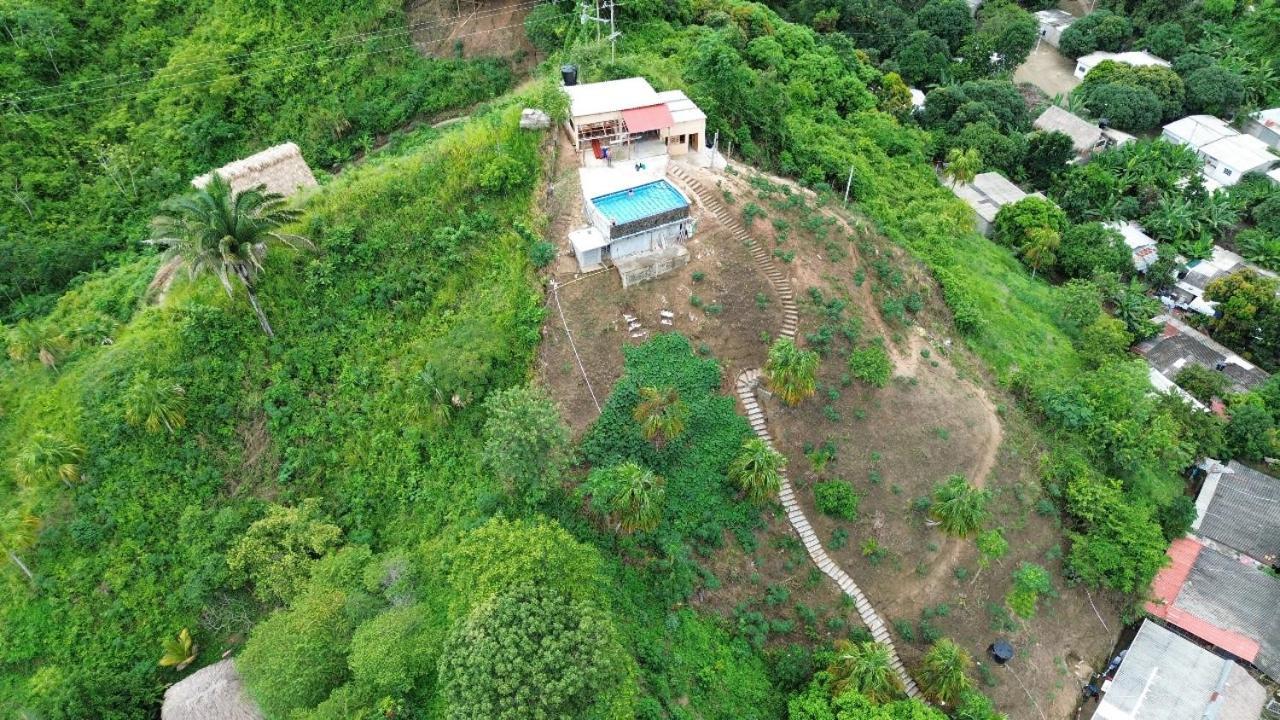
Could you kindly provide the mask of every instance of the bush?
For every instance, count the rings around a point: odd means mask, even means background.
[[[1023,562],[1013,576],[1013,587],[1005,601],[1013,612],[1024,619],[1031,619],[1035,614],[1037,601],[1039,597],[1053,594],[1052,580],[1048,571],[1040,565]]]
[[[458,623],[446,640],[439,666],[439,683],[450,717],[507,720],[532,717],[589,717],[624,697],[617,689],[625,674],[625,664],[611,619],[593,606],[549,588],[523,584],[479,605],[468,617]]]
[[[930,513],[940,521],[942,529],[949,534],[962,537],[970,535],[978,530],[986,521],[990,514],[987,505],[991,496],[989,491],[975,488],[968,483],[962,475],[951,475],[945,483],[938,484],[934,489]]]
[[[570,462],[569,430],[563,422],[555,405],[541,389],[532,386],[522,387],[517,386],[494,393],[486,400],[484,406],[487,416],[483,431],[485,440],[483,455],[486,463],[503,481],[513,498],[529,504],[540,502],[561,471]]]
[[[882,343],[877,343],[854,351],[850,354],[849,363],[850,375],[875,387],[882,388],[887,385],[892,373],[892,363]]]
[[[859,497],[848,482],[836,479],[817,483],[814,487],[815,504],[819,511],[830,517],[851,521],[856,520],[859,503]]]
[[[270,506],[265,517],[253,523],[241,538],[228,551],[227,560],[235,586],[251,583],[255,597],[266,603],[279,605],[288,602],[301,588],[308,578],[315,561],[337,548],[342,530],[322,516],[317,499],[307,499],[297,507]]]
[[[1195,363],[1186,366],[1175,375],[1174,382],[1181,388],[1203,403],[1207,404],[1215,397],[1224,397],[1231,384],[1230,380],[1224,373],[1210,369]]]

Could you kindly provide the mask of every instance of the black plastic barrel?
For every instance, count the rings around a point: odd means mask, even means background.
[[[578,66],[571,64],[561,65],[560,69],[564,86],[573,86],[577,84],[578,80]]]

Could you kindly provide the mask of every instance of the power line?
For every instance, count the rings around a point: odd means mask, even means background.
[[[369,50],[362,53],[355,52],[339,57],[330,57],[281,67],[264,69],[242,73],[237,75],[223,76],[214,79],[143,89],[135,93],[126,93],[89,99],[50,107],[34,108],[30,112],[46,113],[101,102],[113,100],[137,99],[147,95],[178,89],[203,86],[222,81],[250,77],[268,72],[278,72],[318,65],[324,62],[335,62],[360,55],[367,57],[414,46],[414,41],[379,50]],[[526,26],[529,23],[514,23],[509,25],[458,35],[458,39]],[[544,23],[574,15],[574,13],[563,13],[534,21],[536,23]]]
[[[417,23],[398,28],[354,34],[325,41],[302,43],[255,51],[220,59],[189,62],[160,68],[106,76],[78,85],[73,81],[60,88],[56,87],[41,89],[37,94],[17,97],[18,101],[31,102],[70,95],[88,90],[94,92],[128,86],[148,81],[163,71],[172,71],[178,74],[193,72],[197,69],[226,62],[234,64],[246,64],[255,59],[274,56],[285,57],[305,52],[315,52],[372,39],[380,39],[398,36],[433,27],[448,25],[460,20],[469,21],[488,18],[515,10],[537,7],[546,0],[524,0],[517,5]],[[120,82],[109,83],[112,79]]]

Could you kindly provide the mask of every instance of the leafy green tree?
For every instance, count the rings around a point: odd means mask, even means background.
[[[583,490],[591,495],[593,509],[616,518],[619,530],[628,533],[654,530],[661,521],[662,508],[665,497],[665,479],[631,461],[608,468],[593,469],[584,486]]]
[[[983,160],[977,149],[971,147],[967,148],[953,147],[948,152],[943,175],[954,183],[960,185],[972,182],[983,166]]]
[[[857,692],[875,703],[887,703],[902,697],[904,691],[901,680],[893,669],[889,647],[873,641],[867,641],[856,644],[844,639],[835,641],[833,657],[827,669],[832,695],[837,696],[850,691]]]
[[[910,34],[902,45],[898,47],[895,57],[897,68],[904,81],[910,85],[926,85],[938,83],[946,72],[950,64],[950,53],[947,41],[926,31],[920,30]]]
[[[1027,139],[1020,133],[1002,133],[989,122],[981,121],[965,124],[959,132],[947,140],[957,146],[976,150],[987,168],[995,169],[1008,175],[1016,175],[1020,174],[1027,150]],[[961,110],[975,106],[971,104]]]
[[[1134,270],[1131,251],[1125,243],[1122,235],[1117,231],[1097,222],[1090,222],[1070,226],[1062,237],[1062,241],[1057,253],[1057,263],[1063,272],[1072,278],[1091,278],[1101,273],[1114,273],[1121,276],[1132,274]]]
[[[1276,294],[1280,287],[1280,281],[1262,276],[1251,270],[1245,269],[1214,280],[1205,289],[1204,298],[1218,303],[1218,316],[1208,323],[1214,337],[1271,372],[1280,369],[1280,300]]]
[[[1006,602],[1013,611],[1020,617],[1027,619],[1034,617],[1038,598],[1043,595],[1050,595],[1054,593],[1051,577],[1046,569],[1039,565],[1032,563],[1022,562],[1013,575],[1013,587],[1006,598]]]
[[[27,488],[37,488],[60,480],[67,488],[71,488],[73,482],[80,479],[80,462],[84,454],[84,448],[59,435],[44,431],[37,431],[31,435],[18,451],[12,461],[14,476],[20,486]]]
[[[1133,342],[1133,338],[1128,331],[1123,321],[1115,318],[1103,315],[1082,330],[1078,346],[1081,357],[1089,367],[1096,368],[1125,356]]]
[[[1060,301],[1061,305],[1061,315],[1071,329],[1079,330],[1093,323],[1102,313],[1102,296],[1100,291],[1094,283],[1087,280],[1070,280],[1061,287]]]
[[[1007,716],[996,711],[990,699],[973,689],[961,693],[960,697],[951,715],[952,720],[1008,720]]]
[[[1027,136],[1027,148],[1024,165],[1029,182],[1038,189],[1047,190],[1057,177],[1065,171],[1069,162],[1076,157],[1073,142],[1069,136],[1058,131],[1046,132],[1036,131]]]
[[[762,504],[777,496],[781,485],[781,476],[785,463],[785,457],[757,437],[751,437],[744,441],[741,451],[730,466],[730,476],[739,486],[750,500],[758,504]]]
[[[639,389],[640,401],[635,408],[633,416],[641,425],[642,432],[646,439],[661,445],[677,438],[684,432],[688,409],[681,399],[678,391],[672,387],[657,388],[653,387],[643,387]]]
[[[1276,424],[1269,413],[1261,405],[1252,403],[1240,403],[1230,409],[1231,417],[1225,432],[1225,438],[1229,452],[1234,456],[1254,461],[1258,461],[1275,452],[1280,445]]]
[[[421,683],[430,683],[434,677],[440,639],[428,610],[422,603],[412,602],[388,609],[360,625],[352,635],[348,660],[353,680],[361,686],[370,688],[381,696],[403,696]]]
[[[1202,402],[1207,404],[1215,397],[1223,398],[1230,386],[1230,379],[1224,374],[1195,363],[1187,364],[1175,377],[1174,381],[1177,385]]]
[[[1016,4],[1005,0],[984,3],[982,7],[978,29],[961,50],[961,54],[968,59],[976,53],[986,51],[983,55],[973,58],[984,63],[990,62],[988,53],[995,52],[999,58],[992,66],[997,71],[1012,70],[1026,61],[1038,37],[1038,24],[1034,16]]]
[[[1191,111],[1221,116],[1230,116],[1235,112],[1244,100],[1245,88],[1243,79],[1238,73],[1218,65],[1213,65],[1196,70],[1186,77],[1188,107]]]
[[[310,498],[293,507],[273,505],[268,508],[265,516],[251,524],[247,531],[228,551],[227,560],[234,587],[252,583],[254,595],[264,603],[285,604],[299,592],[306,582],[316,561],[338,548],[342,530],[324,517],[318,499]]]
[[[1084,523],[1085,532],[1071,534],[1071,545],[1066,564],[1073,576],[1094,587],[1106,587],[1124,594],[1141,594],[1147,592],[1155,575],[1168,560],[1165,552],[1167,545],[1160,526],[1151,516],[1148,509],[1125,498],[1118,481],[1095,477],[1089,473],[1080,473],[1067,481],[1068,510]]]
[[[982,533],[976,538],[976,545],[980,555],[979,560],[980,568],[988,568],[993,561],[997,561],[1008,552],[1009,544],[1001,529],[996,528]]]
[[[951,475],[946,482],[935,485],[930,512],[939,522],[944,531],[954,536],[963,537],[973,534],[986,522],[990,515],[987,506],[991,496],[989,491],[976,488],[969,484],[962,475]]]
[[[1131,25],[1125,17],[1104,9],[1098,9],[1075,21],[1061,33],[1058,49],[1068,57],[1074,59],[1098,50],[1119,51],[1131,32]]]
[[[902,118],[913,110],[913,102],[910,90],[899,74],[895,72],[888,72],[882,76],[877,94],[878,106],[882,111]]]
[[[966,651],[949,638],[943,638],[934,643],[926,653],[915,678],[924,694],[940,703],[951,704],[957,701],[965,691],[971,689],[972,683],[968,675],[973,666],[973,660]]]
[[[1197,516],[1197,510],[1193,499],[1185,495],[1177,495],[1168,503],[1160,507],[1157,512],[1157,517],[1166,540],[1170,541],[1183,536],[1189,531]]]
[[[486,464],[505,483],[508,493],[528,504],[535,504],[544,498],[550,486],[571,461],[570,431],[563,421],[555,405],[542,389],[534,386],[515,386],[492,394],[483,402],[487,416],[483,429],[484,445],[482,456]]]
[[[795,405],[816,392],[816,375],[820,356],[815,352],[798,348],[792,339],[778,338],[770,348],[764,369],[767,387],[788,405]]]
[[[1142,285],[1133,279],[1128,286],[1122,286],[1112,299],[1116,318],[1120,319],[1134,339],[1139,341],[1151,337],[1160,330],[1160,326],[1152,322],[1152,318],[1159,314],[1161,307],[1160,302],[1147,296]]]
[[[229,297],[234,295],[233,280],[243,288],[263,330],[270,337],[274,332],[258,302],[255,290],[256,277],[264,268],[263,263],[270,247],[283,244],[295,248],[310,246],[309,240],[300,236],[281,232],[280,228],[297,221],[300,212],[287,207],[283,196],[268,192],[261,186],[236,193],[220,175],[214,173],[208,184],[190,195],[172,201],[165,206],[166,213],[153,219],[150,243],[164,247],[166,257],[180,257],[193,277],[209,273],[217,276]]]
[[[571,598],[553,589],[524,583],[478,606],[468,617],[458,623],[448,636],[439,662],[438,683],[447,707],[447,719],[491,718],[495,720],[516,720],[526,718],[592,718],[600,708],[613,701],[611,694],[618,687],[625,665],[611,618],[591,604]]]
[[[1167,58],[1177,57],[1187,46],[1186,38],[1182,25],[1176,22],[1165,22],[1148,28],[1140,43],[1140,47],[1147,50],[1160,57]]]
[[[149,371],[143,370],[138,372],[122,398],[125,421],[132,426],[143,426],[148,432],[155,433],[162,429],[172,434],[186,425],[185,406],[185,391],[182,386],[168,379],[153,377]]]
[[[1067,223],[1065,213],[1050,201],[1036,196],[1029,196],[1016,202],[1003,206],[996,215],[993,228],[993,237],[997,242],[1018,252],[1028,245],[1031,238],[1031,231],[1039,229],[1048,230],[1059,235],[1066,229]]]
[[[0,545],[10,562],[24,574],[30,583],[34,583],[34,574],[23,558],[23,554],[34,546],[40,527],[40,519],[27,509],[14,504],[4,510],[0,515]]]
[[[967,3],[962,0],[929,0],[915,15],[914,20],[918,28],[946,41],[949,53],[953,54],[958,51],[965,39],[975,31],[975,24]]]
[[[1149,89],[1121,83],[1104,83],[1090,88],[1084,96],[1084,105],[1090,114],[1098,118],[1106,118],[1114,127],[1134,132],[1142,132],[1157,126],[1163,116],[1163,108],[1159,98]]]

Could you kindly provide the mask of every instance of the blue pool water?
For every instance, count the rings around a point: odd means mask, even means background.
[[[591,203],[617,226],[670,210],[686,207],[687,203],[681,194],[667,180],[659,180],[641,186],[593,198]]]

